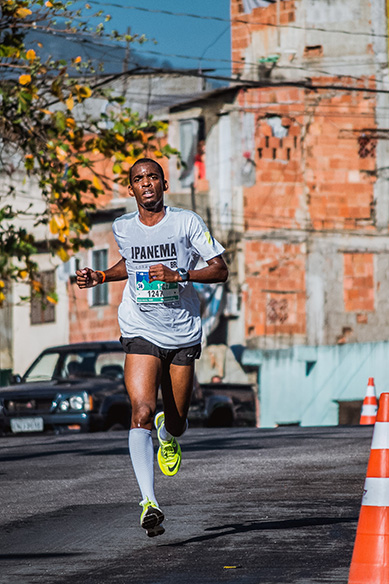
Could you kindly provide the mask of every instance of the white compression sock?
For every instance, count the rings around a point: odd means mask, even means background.
[[[132,428],[129,433],[129,451],[134,471],[142,496],[143,501],[148,498],[157,504],[154,491],[154,449],[151,435],[151,431],[143,428]]]

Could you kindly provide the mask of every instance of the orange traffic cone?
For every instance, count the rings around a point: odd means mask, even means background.
[[[377,410],[377,399],[375,393],[374,378],[370,377],[368,382],[365,399],[364,399],[362,407],[360,421],[360,425],[367,425],[374,424],[376,420]]]
[[[353,584],[389,584],[389,578],[389,393],[383,393],[380,397],[380,402],[376,422],[374,428],[369,461],[362,500],[362,504],[358,524],[348,583]]]

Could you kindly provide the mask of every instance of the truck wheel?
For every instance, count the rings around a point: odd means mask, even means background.
[[[232,411],[228,408],[218,408],[213,411],[208,420],[207,426],[212,427],[231,427],[233,424],[233,415]]]
[[[127,406],[121,405],[112,406],[108,412],[105,424],[105,430],[110,431],[123,430],[127,430],[130,428],[131,414],[131,410]]]

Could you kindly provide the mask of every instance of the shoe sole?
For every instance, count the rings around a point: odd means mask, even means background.
[[[163,534],[165,531],[164,527],[161,525],[159,525],[151,529],[147,529],[146,531],[146,535],[149,537],[155,537]]]
[[[148,530],[152,530],[158,527],[162,523],[164,519],[164,515],[162,511],[154,507],[149,507],[146,513],[142,519],[141,527],[148,531]]]

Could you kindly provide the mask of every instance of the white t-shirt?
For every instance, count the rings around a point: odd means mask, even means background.
[[[195,212],[172,207],[165,207],[165,215],[161,221],[153,226],[146,226],[140,221],[138,212],[123,215],[114,221],[113,231],[120,253],[125,260],[128,274],[128,279],[118,311],[119,326],[123,337],[131,337],[140,336],[163,348],[172,349],[191,346],[200,342],[202,333],[199,300],[191,282],[165,283],[148,281],[148,271],[150,266],[161,263],[174,270],[178,268],[193,270],[200,258],[207,261],[223,253],[224,249],[210,234],[203,220]]]

